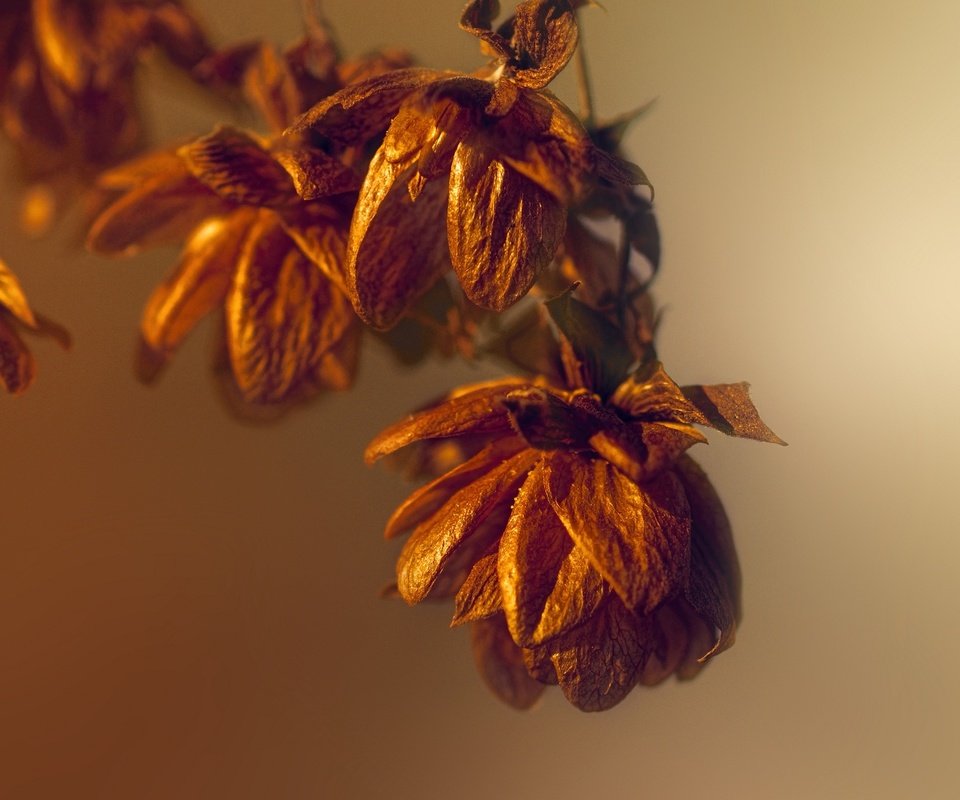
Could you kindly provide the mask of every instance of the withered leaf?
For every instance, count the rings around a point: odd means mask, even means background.
[[[430,592],[436,580],[460,547],[480,530],[482,522],[502,503],[507,507],[538,456],[532,451],[525,450],[508,459],[468,486],[454,493],[448,502],[414,530],[401,552],[397,562],[397,582],[400,593],[408,603],[415,604],[423,600]],[[487,530],[490,539],[495,539],[502,530]],[[491,541],[470,543],[485,549]]]
[[[470,485],[506,459],[511,457],[520,451],[524,445],[522,441],[515,437],[503,437],[495,440],[462,464],[450,470],[411,494],[392,514],[385,527],[385,538],[393,538],[400,535],[410,528],[428,518],[450,499],[454,493]]]
[[[574,542],[584,551],[594,566],[629,608],[647,613],[685,586],[689,568],[690,542],[690,513],[682,486],[672,473],[667,472],[640,487],[607,461],[571,453],[557,452],[550,457],[545,483],[548,498]]]
[[[15,395],[24,392],[32,382],[35,376],[35,362],[25,345],[4,311],[0,308],[0,380],[7,391]]]
[[[506,410],[498,403],[513,389],[527,384],[521,379],[505,379],[498,381],[485,383],[477,387],[467,387],[439,405],[423,410],[385,429],[369,444],[365,452],[365,460],[370,463],[411,443],[419,440],[455,436],[468,433],[487,433],[510,431],[510,425]]]
[[[522,63],[531,65],[516,70],[515,79],[519,85],[532,89],[540,89],[547,85],[565,66],[576,50],[578,39],[578,26],[573,9],[567,0],[528,0],[517,6],[514,27],[513,45]]]
[[[226,216],[211,218],[196,229],[186,243],[179,262],[170,276],[155,289],[148,301],[141,321],[141,332],[144,342],[162,362],[172,353],[201,318],[221,305],[227,294],[235,266],[246,242],[248,228],[257,215],[252,209],[239,209]]]
[[[620,702],[634,687],[648,657],[648,638],[644,621],[637,617],[614,596],[609,596],[603,606],[582,625],[548,644],[561,688],[568,701],[582,711],[600,711],[608,709]]]
[[[261,209],[244,246],[226,303],[228,340],[230,359],[237,384],[246,402],[274,403],[317,382],[320,360],[345,334],[352,324],[353,314],[346,299],[311,261],[307,259],[283,229],[275,215]]]
[[[786,445],[761,419],[758,412],[749,397],[749,384],[745,382],[731,384],[703,385],[694,385],[682,387],[682,391],[687,400],[696,407],[703,417],[702,423],[715,428],[729,435],[754,439],[760,441]]]
[[[490,690],[503,701],[515,708],[522,710],[532,707],[545,689],[544,685],[530,677],[524,664],[522,651],[512,640],[502,618],[494,618],[474,622],[472,626],[472,641],[474,658],[479,673]]]
[[[497,567],[499,578],[499,589],[508,626],[514,641],[525,647],[535,646],[555,637],[578,625],[593,613],[609,590],[603,579],[580,548],[576,547],[546,497],[544,483],[545,469],[542,462],[531,471],[518,494],[500,543]]]
[[[18,280],[1,258],[0,261],[0,310],[5,309],[22,324],[30,328],[36,328],[38,323]]]
[[[493,548],[475,562],[456,595],[455,602],[455,613],[451,622],[451,626],[488,618],[503,610],[497,567],[497,549],[495,543]]]
[[[558,200],[538,185],[509,167],[484,146],[466,141],[458,146],[451,167],[447,216],[447,234],[453,266],[466,294],[472,302],[484,308],[501,311],[511,306],[527,292],[540,272],[553,259],[563,235],[566,222],[566,210]]]
[[[347,259],[347,280],[352,300],[359,317],[377,329],[388,329],[449,267],[446,242],[436,222],[444,216],[447,203],[447,188],[439,181],[428,182],[414,201],[407,190],[407,183],[413,176],[416,167],[389,161],[382,146],[374,156],[359,197],[349,235]]]
[[[295,199],[293,181],[290,175],[274,158],[263,144],[246,132],[220,124],[213,132],[179,148],[178,153],[194,176],[223,199],[232,203],[265,206],[283,205]]]

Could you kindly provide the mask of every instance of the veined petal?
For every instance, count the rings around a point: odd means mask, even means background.
[[[540,386],[513,390],[502,402],[508,410],[512,426],[531,446],[543,450],[585,447],[593,429],[592,420],[582,414],[562,397]]]
[[[544,685],[530,677],[525,666],[522,651],[512,640],[506,626],[500,617],[474,622],[472,628],[472,645],[476,666],[486,685],[501,700],[515,708],[522,710],[532,707],[545,689]]]
[[[230,209],[216,194],[206,187],[185,169],[179,173],[157,175],[126,194],[105,209],[92,224],[87,239],[87,247],[94,252],[107,255],[132,254],[146,247],[178,241],[182,239],[207,218],[224,214]]]
[[[538,645],[567,631],[582,622],[593,613],[609,590],[604,580],[591,564],[583,550],[576,547],[546,497],[544,483],[545,466],[543,461],[532,470],[518,493],[500,543],[497,570],[504,611],[511,635],[516,643],[525,647]]]
[[[160,360],[164,360],[177,349],[181,342],[203,316],[223,304],[251,225],[256,218],[256,212],[251,209],[240,209],[224,217],[211,218],[196,229],[186,243],[180,260],[173,272],[152,294],[146,306],[141,323],[141,332],[144,342]]]
[[[731,646],[735,640],[736,627],[741,615],[740,597],[741,587],[741,575],[730,524],[718,495],[702,469],[688,456],[678,462],[676,471],[684,487],[690,505],[692,522],[690,580],[686,596],[695,610],[717,633],[710,650],[694,654],[702,662]]]
[[[640,422],[629,424],[616,420],[611,424],[606,425],[590,438],[590,445],[605,459],[615,466],[635,483],[644,484],[672,466],[680,455],[695,444],[706,442],[706,438],[694,427],[680,423],[654,423]]]
[[[607,461],[571,453],[557,452],[549,459],[545,485],[550,501],[569,534],[628,607],[646,614],[686,586],[689,570],[690,544],[690,512],[682,486],[674,475],[668,472],[640,487]]]
[[[546,645],[551,654],[561,688],[568,701],[583,711],[599,711],[608,709],[620,702],[635,686],[649,655],[649,627],[644,618],[637,617],[614,596],[609,596],[604,604],[587,622]]]
[[[18,321],[29,328],[36,328],[38,323],[19,282],[14,274],[0,258],[0,310],[5,309]]]
[[[532,66],[516,70],[515,79],[518,84],[531,89],[540,89],[547,85],[565,66],[576,50],[578,39],[578,26],[573,9],[567,0],[528,0],[517,6],[514,28],[513,43],[518,57]]]
[[[356,206],[348,240],[347,279],[351,297],[358,314],[365,322],[378,329],[389,329],[410,307],[450,267],[443,232],[436,222],[443,217],[447,203],[447,188],[439,181],[428,182],[413,201],[407,186],[417,170],[412,162],[391,162],[387,154],[391,144],[386,140],[373,158]]]
[[[563,235],[566,222],[566,211],[559,201],[535,183],[512,169],[484,147],[462,142],[454,155],[450,178],[450,200],[447,212],[447,236],[454,268],[467,296],[471,301],[484,308],[501,311],[511,306],[529,290],[539,273],[553,259]]]
[[[505,58],[512,56],[513,52],[508,41],[500,33],[493,30],[492,25],[500,13],[500,5],[498,0],[470,0],[462,13],[459,24],[462,30],[481,39],[489,54]]]
[[[474,389],[465,387],[453,397],[437,405],[416,413],[384,430],[368,446],[365,452],[366,463],[372,463],[382,457],[416,441],[473,433],[487,433],[509,431],[510,427],[506,409],[498,403],[511,391],[526,384],[523,379],[505,379],[500,381],[486,383]]]
[[[350,218],[349,214],[332,203],[318,202],[302,202],[277,210],[278,215],[285,230],[307,257],[317,265],[337,286],[342,292],[347,293],[346,270],[346,252]]]
[[[261,113],[273,131],[280,132],[303,110],[301,94],[295,77],[287,61],[272,45],[260,43],[243,71],[243,87],[246,95]]]
[[[248,133],[226,126],[218,126],[211,134],[199,138],[179,149],[178,153],[194,176],[227,202],[257,206],[283,205],[296,199],[293,179],[260,142]]]
[[[702,420],[695,420],[729,435],[753,439],[760,441],[786,445],[761,419],[758,412],[749,397],[749,384],[745,382],[733,384],[701,385],[686,386],[681,389],[685,397],[702,414]]]
[[[312,200],[322,197],[359,190],[362,180],[353,170],[337,159],[316,148],[305,145],[289,143],[285,147],[274,148],[273,157],[290,175],[298,195],[304,200]]]
[[[393,513],[387,523],[385,530],[385,538],[394,538],[431,516],[457,492],[479,479],[505,460],[515,455],[525,447],[524,443],[517,437],[503,437],[497,439],[462,464],[422,487],[409,496]]]
[[[26,390],[33,381],[35,374],[35,363],[30,353],[4,311],[0,308],[0,383],[12,394],[17,395]]]
[[[497,549],[495,545],[474,564],[456,595],[455,602],[455,613],[451,622],[451,626],[488,618],[503,610],[501,593],[497,570]]]
[[[484,521],[501,504],[508,506],[538,456],[533,451],[525,450],[503,462],[485,475],[457,492],[432,516],[416,528],[402,550],[397,563],[398,588],[404,599],[412,605],[426,598],[440,574],[455,555],[456,551],[476,534]],[[489,530],[481,543],[474,541],[469,544],[485,549],[503,531]]]
[[[648,421],[672,421],[690,423],[706,424],[706,420],[698,408],[687,399],[684,392],[668,375],[660,362],[652,362],[638,369],[619,385],[610,397],[610,403],[634,419]]]
[[[346,299],[313,263],[309,261],[284,231],[275,215],[268,211],[260,211],[245,243],[226,303],[228,340],[231,364],[237,384],[246,401],[258,403],[273,403],[313,387],[317,381],[316,371],[321,359],[343,336],[352,323],[352,312]]]

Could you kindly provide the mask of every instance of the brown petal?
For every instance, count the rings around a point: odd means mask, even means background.
[[[446,243],[438,221],[443,218],[447,201],[446,185],[438,181],[427,182],[414,202],[406,186],[415,175],[416,167],[405,162],[392,163],[386,153],[389,145],[387,140],[374,156],[358,200],[348,241],[347,268],[348,287],[357,313],[365,322],[378,329],[389,329],[449,267]]]
[[[386,525],[385,538],[393,538],[400,535],[410,528],[428,518],[450,499],[454,493],[470,485],[507,459],[517,454],[524,447],[524,443],[516,437],[503,437],[497,439],[467,461],[417,490],[406,499],[392,514]]]
[[[151,38],[157,42],[168,58],[180,67],[191,68],[210,53],[211,49],[203,31],[191,14],[181,7],[178,2],[165,2],[151,10]]]
[[[456,595],[456,610],[450,625],[454,626],[487,618],[503,610],[497,567],[497,550],[496,545],[474,564]]]
[[[152,294],[145,308],[141,324],[141,332],[144,342],[162,362],[171,355],[200,319],[223,303],[245,242],[248,231],[257,214],[252,209],[240,209],[225,217],[214,217],[197,228],[187,242],[180,260],[173,272]]]
[[[517,6],[513,41],[518,58],[532,66],[516,70],[515,79],[518,84],[531,89],[540,89],[547,85],[565,66],[576,50],[578,39],[578,26],[573,9],[567,0],[529,0]]]
[[[585,447],[592,428],[590,419],[581,414],[562,397],[541,387],[532,387],[513,390],[502,402],[508,411],[512,426],[531,446],[542,450],[578,448]]]
[[[285,169],[292,179],[298,195],[304,200],[310,200],[331,195],[355,191],[361,187],[361,179],[354,171],[335,158],[318,149],[288,141],[282,148],[274,148],[273,155],[277,162]]]
[[[674,673],[681,665],[689,648],[691,632],[689,625],[689,614],[685,613],[682,603],[673,602],[664,604],[650,618],[649,657],[638,680],[640,684],[647,686],[657,685]]]
[[[314,378],[320,388],[336,391],[347,391],[353,384],[358,365],[362,331],[360,323],[343,295],[343,313],[346,318],[344,332],[340,340],[321,356],[317,367],[314,372]]]
[[[11,393],[15,395],[22,393],[29,387],[35,376],[35,363],[31,355],[9,319],[8,315],[0,308],[0,383]]]
[[[645,365],[638,369],[619,385],[610,397],[610,403],[634,419],[646,421],[674,421],[688,423],[706,424],[707,420],[695,405],[688,400],[684,392],[667,374],[659,361]]]
[[[490,690],[504,702],[521,711],[532,707],[544,690],[545,686],[530,677],[524,664],[522,651],[511,639],[505,624],[500,617],[476,622],[472,626],[472,645],[475,662],[479,673]]]
[[[302,110],[302,98],[295,78],[286,59],[280,55],[273,46],[261,43],[243,73],[243,86],[246,96],[250,99],[266,120],[272,131],[281,132]]]
[[[731,646],[734,642],[737,624],[741,616],[740,596],[741,588],[741,575],[730,524],[718,495],[702,469],[688,456],[678,462],[676,471],[684,487],[690,505],[692,521],[690,578],[687,598],[697,612],[719,635],[714,637],[709,651],[696,652],[695,657],[703,661]]]
[[[346,253],[350,216],[334,204],[322,202],[301,202],[276,211],[285,230],[307,257],[317,265],[338,287],[342,292],[346,293]]]
[[[643,484],[659,475],[663,470],[672,467],[678,457],[696,443],[705,443],[706,439],[696,428],[680,423],[642,423],[625,424],[617,420],[614,424],[605,426],[590,438],[590,445],[603,457],[636,483]]]
[[[563,235],[566,221],[566,210],[552,195],[508,166],[484,147],[463,142],[458,147],[453,160],[450,178],[450,200],[447,212],[447,236],[454,268],[468,298],[481,307],[501,311],[511,306],[527,292],[540,272],[553,259]]]
[[[292,178],[259,141],[246,132],[226,126],[218,126],[211,134],[199,138],[180,148],[178,152],[194,176],[228,202],[258,206],[282,205],[296,199]]]
[[[246,241],[226,304],[229,353],[235,380],[245,400],[256,403],[273,403],[311,389],[318,382],[317,370],[323,356],[341,339],[352,324],[352,313],[346,299],[312,262],[308,260],[284,231],[275,215],[267,211],[260,211]]]
[[[415,529],[402,550],[397,563],[398,589],[408,603],[415,604],[427,597],[437,579],[459,547],[476,535],[482,523],[502,503],[508,506],[537,457],[532,451],[525,450],[506,460],[482,477],[452,495],[449,501],[432,516]],[[481,543],[474,541],[469,544],[485,549],[491,542],[487,540]],[[484,531],[494,539],[503,531]]]
[[[62,0],[32,0],[32,10],[35,39],[45,66],[58,80],[73,92],[80,93],[87,87],[93,67],[89,45],[84,33],[83,10],[78,5]]]
[[[545,483],[549,499],[569,534],[628,607],[646,614],[686,585],[689,568],[690,517],[686,497],[678,480],[670,471],[640,487],[604,459],[559,452],[551,457]]]
[[[14,274],[0,258],[0,311],[6,309],[14,318],[27,327],[36,329],[38,323],[19,282]]]
[[[702,385],[684,386],[682,391],[687,400],[697,408],[703,418],[701,422],[729,435],[754,439],[759,441],[787,445],[764,424],[749,397],[749,383],[742,382],[734,384]]]
[[[500,33],[493,31],[492,25],[500,12],[500,5],[498,0],[471,0],[467,5],[462,13],[459,24],[461,29],[481,39],[485,47],[485,52],[494,56],[509,57],[513,54],[509,43]]]
[[[506,410],[498,403],[511,391],[526,384],[523,379],[510,378],[492,382],[486,382],[478,387],[465,387],[454,396],[438,405],[412,415],[384,430],[369,444],[365,452],[365,460],[370,463],[411,443],[424,439],[431,439],[473,433],[487,433],[509,431],[510,425]]]
[[[544,490],[544,466],[542,461],[531,471],[514,501],[512,512],[500,542],[497,568],[501,595],[509,629],[515,642],[525,647],[538,645],[571,629],[592,614],[608,591],[604,581],[581,549],[575,546],[547,499]]]
[[[401,104],[413,91],[449,74],[426,68],[410,68],[397,70],[348,86],[320,102],[294,122],[286,133],[300,133],[309,129],[339,144],[353,145],[360,144],[383,132],[397,112]]]
[[[164,149],[150,152],[126,161],[100,173],[97,177],[97,186],[105,189],[126,191],[134,189],[146,181],[161,175],[186,174],[185,166],[179,155],[173,150]]]
[[[108,255],[133,254],[143,248],[181,240],[206,218],[222,215],[229,209],[220,198],[185,170],[179,173],[157,175],[126,194],[103,211],[92,224],[87,239],[87,247],[94,252]]]
[[[614,596],[609,596],[606,602],[586,623],[547,645],[550,650],[561,688],[569,702],[584,711],[600,711],[608,709],[620,702],[632,690],[648,658],[649,639],[648,626],[642,619],[638,618]]]

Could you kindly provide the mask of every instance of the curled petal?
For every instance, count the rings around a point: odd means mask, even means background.
[[[243,73],[243,86],[246,96],[249,97],[274,131],[282,131],[303,110],[301,94],[294,75],[286,58],[282,57],[273,46],[261,43]]]
[[[456,608],[451,626],[488,618],[503,610],[497,567],[497,550],[496,545],[474,564],[456,595],[455,602]]]
[[[317,149],[303,145],[291,145],[275,150],[273,154],[279,164],[285,169],[292,179],[298,195],[304,200],[309,200],[359,190],[362,181],[355,172],[337,159]]]
[[[29,351],[18,334],[6,313],[0,308],[0,383],[12,394],[16,395],[25,391],[31,384],[35,376],[35,363]]]
[[[282,205],[295,199],[293,180],[286,170],[280,165],[260,142],[245,132],[226,126],[218,126],[214,132],[178,149],[178,153],[194,176],[228,202],[258,206]]]
[[[512,426],[531,446],[543,450],[563,448],[568,449],[586,446],[591,428],[591,420],[580,413],[563,398],[541,387],[531,387],[512,391],[502,402],[508,411]]]
[[[559,201],[535,183],[509,167],[489,150],[463,142],[458,147],[453,159],[450,178],[450,200],[447,213],[447,236],[454,268],[466,294],[472,302],[484,308],[501,311],[511,306],[527,292],[540,272],[553,259],[563,235],[566,222],[566,211]]]
[[[37,43],[44,60],[44,64],[59,81],[73,92],[81,93],[90,81],[90,73],[94,66],[88,42],[84,34],[83,9],[74,4],[60,0],[32,0],[33,22]]]
[[[416,441],[473,433],[488,433],[510,431],[510,425],[506,410],[499,402],[513,390],[527,384],[521,379],[506,379],[485,384],[475,388],[465,387],[454,396],[440,404],[417,413],[389,427],[376,437],[368,446],[364,455],[368,464],[388,454]]]
[[[161,362],[170,356],[202,317],[221,305],[226,296],[234,270],[245,243],[248,231],[257,214],[252,209],[240,209],[225,217],[214,217],[197,228],[187,242],[180,260],[173,272],[152,294],[144,311],[141,326],[143,341]]]
[[[754,439],[759,441],[787,445],[761,419],[758,412],[749,397],[749,383],[742,382],[734,384],[702,385],[684,386],[682,391],[687,400],[702,414],[702,420],[694,420],[715,428],[729,435]]]
[[[498,0],[471,0],[465,8],[461,16],[459,24],[461,29],[482,40],[488,54],[505,58],[512,56],[513,52],[509,43],[502,34],[493,30],[492,26],[500,11],[500,5]]]
[[[524,664],[523,652],[512,640],[502,618],[496,617],[472,623],[472,643],[474,656],[478,671],[489,689],[499,698],[513,707],[522,710],[532,707],[544,690],[544,685],[530,677]]]
[[[542,461],[531,471],[518,494],[500,543],[497,568],[500,592],[508,625],[514,641],[525,647],[535,646],[564,633],[582,622],[594,612],[609,590],[582,550],[576,547],[545,496],[544,469]]]
[[[483,529],[481,524],[501,506],[507,508],[537,457],[532,451],[525,450],[503,462],[481,478],[452,495],[449,501],[432,516],[416,528],[402,550],[397,563],[398,588],[404,599],[411,604],[418,603],[427,597],[441,573],[455,556],[458,549],[468,543],[482,552],[500,535],[503,529]]]
[[[668,375],[660,362],[655,361],[647,364],[638,369],[619,385],[610,397],[610,403],[634,419],[646,421],[672,421],[690,423],[706,424],[707,420],[695,405],[685,396],[685,392]]]
[[[685,586],[689,572],[690,514],[683,488],[670,471],[640,487],[607,461],[559,451],[549,459],[545,485],[550,502],[572,538],[629,608],[648,613]]]
[[[576,50],[578,39],[578,26],[573,9],[567,0],[529,0],[518,5],[516,12],[513,41],[518,57],[531,66],[516,70],[515,79],[519,85],[532,89],[540,89],[547,85],[565,66]]]
[[[666,469],[672,467],[678,457],[696,443],[705,443],[706,439],[696,428],[680,423],[649,423],[643,422],[628,424],[616,420],[614,424],[605,426],[590,438],[590,445],[603,457],[636,483],[643,484],[653,479]]]

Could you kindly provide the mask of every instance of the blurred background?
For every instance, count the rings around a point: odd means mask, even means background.
[[[0,193],[0,248],[36,307],[71,328],[73,352],[34,339],[39,378],[25,397],[0,396],[0,793],[5,798],[541,798],[625,797],[812,798],[953,798],[958,796],[958,569],[957,450],[960,212],[960,5],[950,0],[898,3],[873,0],[733,0],[729,2],[609,0],[582,13],[598,113],[609,117],[657,97],[656,107],[629,135],[626,149],[654,181],[665,255],[655,294],[665,307],[660,354],[680,383],[749,380],[764,419],[791,445],[784,449],[715,436],[698,453],[732,517],[745,579],[745,618],[736,644],[692,682],[636,691],[609,713],[583,715],[550,690],[532,712],[518,713],[498,703],[475,675],[466,630],[447,630],[450,608],[379,600],[399,546],[381,539],[383,521],[411,487],[386,470],[363,467],[362,446],[385,424],[452,384],[496,374],[495,367],[436,361],[415,370],[401,370],[377,345],[365,348],[358,386],[263,428],[241,425],[222,409],[208,373],[215,331],[209,323],[193,335],[157,387],[145,388],[132,375],[132,355],[141,305],[176,256],[172,249],[117,262],[78,253],[68,220],[61,237],[31,244],[15,228],[18,189],[8,175]],[[428,65],[469,69],[481,63],[474,40],[456,28],[462,0],[325,1],[348,53],[384,44],[406,44]],[[219,44],[262,34],[283,44],[301,32],[298,0],[193,0]],[[146,69],[147,114],[162,137],[205,133],[219,113],[168,71]],[[564,75],[556,90],[573,101],[572,80]]]

